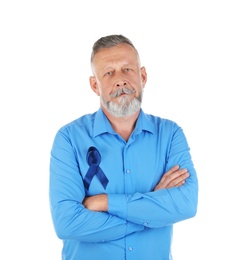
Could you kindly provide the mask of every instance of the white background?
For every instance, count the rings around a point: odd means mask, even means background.
[[[145,112],[174,120],[183,128],[188,138],[199,179],[199,210],[195,218],[176,224],[174,229],[173,252],[174,260],[240,259],[239,240],[240,225],[239,202],[239,149],[240,145],[239,136],[240,130],[239,121],[240,57],[240,15],[239,1],[226,0],[178,1],[129,1],[94,0],[84,1],[29,1],[3,1],[0,4],[0,149],[1,154],[0,167],[1,180],[0,185],[1,212],[0,217],[1,259],[48,260],[60,260],[61,242],[56,236],[51,221],[48,198],[49,156],[54,135],[60,126],[84,114],[95,111],[99,105],[99,100],[90,88],[88,79],[91,74],[89,61],[92,44],[102,36],[121,33],[130,38],[139,50],[142,62],[148,73],[148,80],[145,91],[143,106]]]

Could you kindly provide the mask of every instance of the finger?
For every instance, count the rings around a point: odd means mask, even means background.
[[[175,187],[179,187],[186,183],[186,181],[184,180],[175,185]]]
[[[185,174],[189,174],[188,173],[187,169],[183,169],[175,171],[168,175],[164,175],[162,179],[164,181],[162,182],[169,183],[176,179],[177,178],[181,177],[182,175],[183,179],[185,178]]]
[[[185,173],[184,173],[179,176],[178,176],[172,180],[168,182],[170,183],[167,184],[167,187],[177,187],[179,185],[181,186],[182,185],[186,182],[184,181],[191,175],[187,172]]]
[[[174,172],[178,171],[180,167],[178,166],[180,165],[176,165],[172,167],[169,171],[164,174],[164,176],[168,176],[173,174]]]
[[[173,167],[172,167],[168,172],[163,175],[160,181],[156,186],[154,189],[154,190],[158,190],[164,188],[168,188],[176,186],[177,184],[186,179],[189,175],[189,174],[186,168],[182,169],[179,169],[179,166],[177,165]]]

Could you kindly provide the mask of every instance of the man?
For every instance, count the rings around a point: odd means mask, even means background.
[[[50,165],[50,200],[52,217],[57,236],[63,240],[62,259],[91,260],[168,260],[172,259],[171,247],[173,224],[194,217],[197,211],[198,193],[198,182],[187,141],[181,128],[173,121],[144,113],[141,107],[143,92],[147,79],[146,68],[141,66],[138,52],[130,40],[122,35],[111,35],[101,38],[94,44],[91,57],[91,63],[93,76],[89,77],[92,90],[100,97],[100,109],[92,114],[85,115],[63,126],[57,133],[52,147]]]

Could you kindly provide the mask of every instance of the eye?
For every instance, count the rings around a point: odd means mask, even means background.
[[[132,70],[129,68],[124,68],[125,73],[126,72],[130,72]]]
[[[111,71],[109,71],[105,73],[106,76],[110,76],[114,73]]]

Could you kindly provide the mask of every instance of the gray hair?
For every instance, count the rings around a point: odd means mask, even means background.
[[[138,52],[137,50],[131,41],[126,37],[120,34],[121,35],[110,35],[103,37],[102,37],[95,42],[92,48],[91,59],[91,64],[96,53],[102,49],[107,48],[113,47],[119,44],[125,43],[128,44],[133,47],[137,54],[138,58],[139,58]]]

